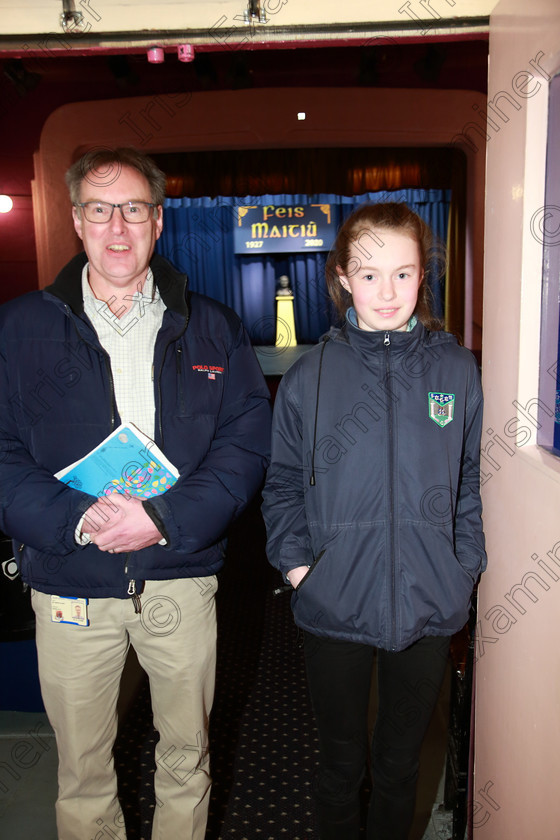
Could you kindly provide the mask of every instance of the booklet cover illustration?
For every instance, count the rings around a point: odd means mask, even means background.
[[[73,487],[95,496],[108,495],[113,492],[119,492],[146,499],[164,492],[175,484],[179,476],[178,471],[165,457],[156,444],[131,423],[123,423],[100,444],[83,458],[57,473],[56,478]]]

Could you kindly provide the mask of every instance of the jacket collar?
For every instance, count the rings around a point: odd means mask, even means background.
[[[185,317],[188,315],[187,290],[188,281],[186,275],[180,274],[164,257],[154,253],[150,262],[156,285],[167,308]],[[78,315],[84,314],[81,284],[81,274],[84,266],[88,261],[85,252],[81,252],[72,259],[60,272],[50,286],[46,287],[45,291],[60,299],[69,306]]]

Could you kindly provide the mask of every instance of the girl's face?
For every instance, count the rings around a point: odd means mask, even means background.
[[[358,233],[349,250],[348,264],[345,271],[337,265],[340,283],[352,296],[359,328],[369,331],[405,330],[416,306],[418,292],[424,273],[420,263],[420,254],[417,242],[406,234],[392,230],[365,228]]]

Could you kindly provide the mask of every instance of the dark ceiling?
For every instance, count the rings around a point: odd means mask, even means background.
[[[23,96],[36,89],[52,94],[57,88],[64,88],[66,101],[159,93],[165,86],[166,92],[287,86],[356,86],[457,88],[486,92],[488,40],[432,42],[426,40],[418,43],[353,46],[303,47],[288,49],[229,50],[198,52],[193,63],[182,63],[169,51],[164,64],[149,64],[145,55],[53,55],[45,51],[24,59],[5,58],[0,62],[3,72],[1,94],[3,99],[9,83]]]

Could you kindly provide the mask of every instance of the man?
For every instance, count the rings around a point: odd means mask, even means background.
[[[269,439],[268,393],[243,326],[235,314],[219,303],[186,291],[186,278],[153,251],[162,230],[165,177],[150,159],[128,148],[87,154],[67,172],[75,228],[86,249],[64,268],[50,287],[7,303],[0,312],[0,528],[16,540],[22,579],[32,587],[41,685],[46,710],[56,734],[59,757],[59,794],[56,807],[59,840],[86,840],[107,836],[126,838],[112,760],[119,682],[130,643],[149,677],[155,726],[161,735],[156,750],[156,804],[152,838],[203,840],[210,790],[207,729],[214,688],[216,627],[215,610],[216,573],[222,565],[224,532],[258,490],[267,464]],[[176,485],[147,501],[121,494],[97,496],[64,484],[53,475],[94,449],[122,421],[132,422],[154,441],[181,474]]]

